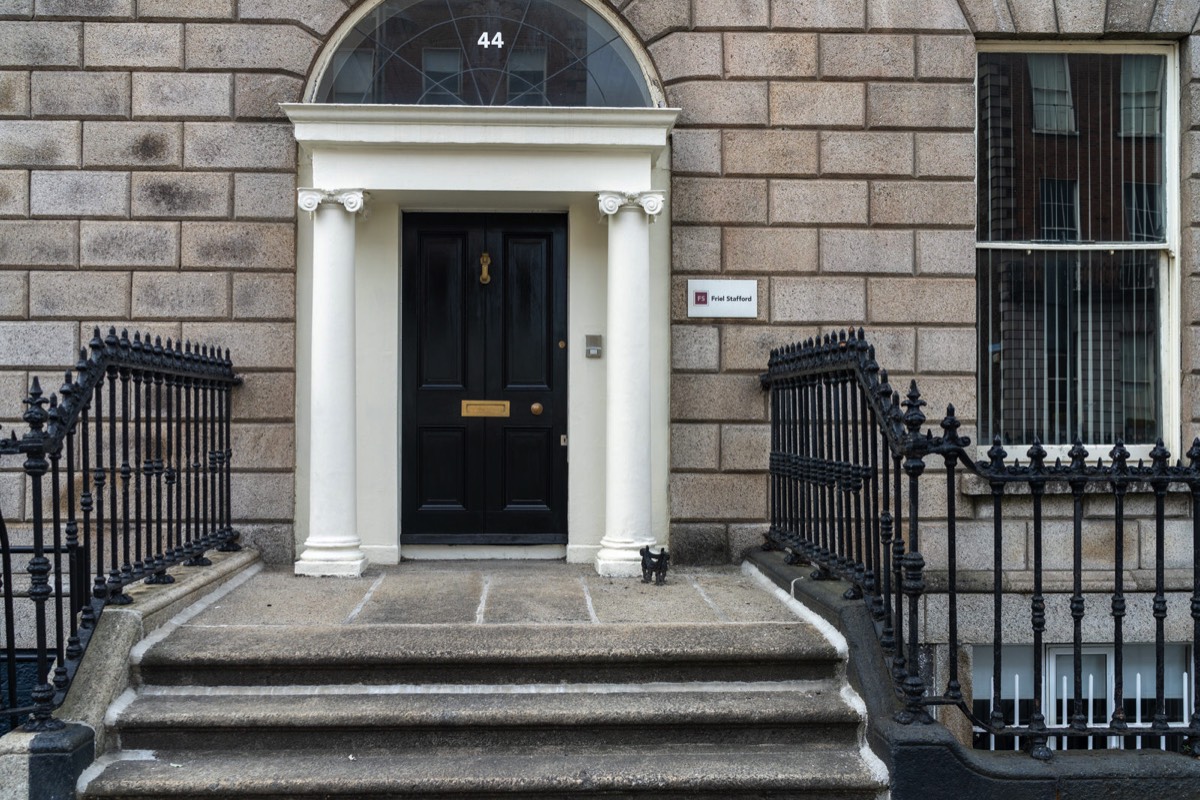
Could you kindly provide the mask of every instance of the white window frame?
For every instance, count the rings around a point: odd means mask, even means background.
[[[1023,250],[1029,253],[1040,250],[1057,252],[1106,250],[1110,252],[1147,250],[1163,252],[1165,263],[1160,270],[1159,315],[1163,329],[1159,340],[1163,418],[1161,427],[1164,442],[1174,458],[1182,457],[1181,442],[1181,283],[1179,259],[1182,230],[1180,195],[1181,178],[1180,147],[1180,93],[1178,44],[1134,41],[1121,43],[1086,41],[1066,43],[1058,41],[977,42],[977,52],[1039,53],[1060,53],[1064,55],[1083,53],[1128,55],[1147,54],[1165,56],[1163,91],[1164,120],[1163,125],[1165,242],[1084,244],[1027,242],[980,242],[977,231],[976,250]],[[1104,459],[1115,442],[1083,442],[1091,461],[1101,455]],[[1069,445],[1045,445],[1050,464],[1057,458],[1068,459]],[[1128,445],[1133,459],[1148,459],[1152,444]],[[989,436],[989,441],[977,441],[976,458],[986,460],[986,451],[991,445]],[[1024,460],[1024,448],[1032,443],[1026,442],[1006,448]],[[977,116],[976,137],[981,137]],[[978,73],[976,69],[976,95],[978,99]]]

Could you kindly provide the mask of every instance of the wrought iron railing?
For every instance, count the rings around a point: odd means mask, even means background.
[[[62,702],[105,605],[131,603],[127,588],[136,581],[162,585],[175,581],[167,569],[174,565],[207,566],[207,550],[233,551],[241,549],[231,522],[231,389],[241,381],[234,373],[228,351],[193,344],[110,331],[102,338],[99,328],[58,392],[46,397],[36,377],[24,402],[25,433],[0,440],[0,456],[19,455],[28,486],[28,509],[17,525],[27,541],[15,544],[0,512],[0,576],[5,637],[2,650],[5,689],[0,698],[0,723],[34,732],[61,728],[51,712]],[[18,688],[30,662],[34,665],[32,690],[26,697]],[[23,568],[30,576],[23,582],[14,570]]]
[[[1187,463],[1174,461],[1160,439],[1145,462],[1132,463],[1128,449],[1118,441],[1105,460],[1091,457],[1078,441],[1070,450],[1069,463],[1049,462],[1045,448],[1035,439],[1022,461],[1009,459],[998,438],[981,464],[972,459],[953,406],[948,407],[938,435],[925,429],[924,401],[914,380],[902,401],[860,329],[774,350],[761,381],[771,401],[771,521],[767,544],[789,550],[789,561],[814,564],[816,578],[839,578],[848,582],[847,599],[863,598],[873,614],[881,646],[903,705],[895,717],[902,723],[931,722],[931,706],[955,706],[984,734],[1018,738],[1035,758],[1051,758],[1050,741],[1171,736],[1187,741],[1200,735],[1200,467],[1200,438],[1186,452]],[[960,676],[960,594],[957,497],[960,474],[978,475],[991,499],[991,569],[982,576],[991,599],[991,635],[971,642],[992,647],[991,713],[981,718],[966,701]],[[1138,555],[1125,553],[1126,497],[1135,488],[1153,494],[1154,579],[1149,606],[1153,618],[1155,673],[1153,709],[1148,727],[1135,727],[1127,717],[1122,665],[1127,601],[1126,575]],[[1098,723],[1085,703],[1082,669],[1086,608],[1083,570],[1085,495],[1111,498],[1114,544],[1105,587],[1115,668],[1111,714]],[[1072,498],[1070,590],[1062,592],[1071,620],[1072,682],[1068,717],[1050,725],[1042,705],[1044,677],[1042,655],[1048,612],[1043,551],[1043,502],[1049,491]],[[945,689],[928,686],[920,663],[922,650],[932,645],[922,628],[933,623],[921,603],[930,593],[921,536],[934,518],[945,535],[946,564],[937,591],[945,594]],[[1032,711],[1020,725],[1005,719],[1000,695],[1006,623],[1011,624],[1013,603],[1022,603],[1033,647]],[[1190,494],[1191,563],[1184,583],[1191,601],[1167,603],[1165,506],[1169,489]],[[1032,582],[1027,593],[1007,588],[1009,566],[1004,562],[1004,496],[1018,491],[1031,497]],[[1178,722],[1168,721],[1165,693],[1166,623],[1171,612],[1190,618],[1191,650],[1190,699]],[[945,481],[945,509],[934,514],[920,504],[931,478]],[[943,475],[926,474],[927,461],[945,470]],[[1096,573],[1088,572],[1088,592],[1096,592]]]

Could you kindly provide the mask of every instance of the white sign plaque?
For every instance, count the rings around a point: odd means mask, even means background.
[[[703,280],[688,280],[688,318],[758,318],[757,280],[705,279]]]

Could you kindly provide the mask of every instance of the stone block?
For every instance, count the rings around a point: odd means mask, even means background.
[[[632,0],[621,14],[639,34],[643,41],[651,41],[669,31],[687,28],[691,23],[691,0]]]
[[[774,324],[768,326],[754,325],[726,325],[722,332],[722,362],[726,370],[737,371],[763,371],[767,368],[771,350],[805,340],[816,335],[819,329],[815,326],[807,327],[785,326]]]
[[[60,369],[74,361],[78,352],[78,334],[75,322],[39,322],[19,321],[15,322],[0,322],[0,365],[6,369],[16,367]]]
[[[290,320],[295,318],[295,277],[289,274],[234,274],[232,290],[233,316],[238,319],[275,319]]]
[[[767,513],[767,476],[760,474],[729,474],[675,473],[670,476],[670,507],[672,520],[701,520],[705,521],[732,520],[764,520]]]
[[[975,122],[975,88],[969,84],[926,84],[872,83],[867,90],[867,121],[870,128],[928,129],[953,129],[972,130]]]
[[[31,272],[29,290],[30,316],[41,319],[58,318],[77,320],[81,317],[94,317],[126,320],[129,316],[129,298],[130,274],[121,272],[97,272],[87,271],[53,272]],[[68,360],[71,356],[65,352],[59,358]]]
[[[30,206],[32,216],[79,217],[127,217],[129,212],[129,198],[130,174],[125,172],[87,171],[35,171],[31,172],[30,185]]]
[[[1083,519],[1082,524],[1081,562],[1084,570],[1098,570],[1112,567],[1114,563],[1115,545],[1115,524],[1113,520],[1102,520]],[[1071,570],[1073,565],[1073,520],[1046,520],[1043,524],[1043,563],[1046,570]],[[1127,562],[1131,568],[1139,550],[1139,539],[1137,525],[1126,524],[1124,535],[1124,546]]]
[[[726,29],[737,28],[764,28],[768,26],[770,13],[769,0],[693,0],[693,24],[697,27],[706,27]]]
[[[684,78],[719,78],[723,72],[721,33],[672,32],[650,45],[649,49],[663,81],[668,82]]]
[[[177,18],[200,19],[232,19],[235,15],[234,4],[236,0],[188,0],[185,4],[175,0],[137,0],[139,19],[172,19]]]
[[[176,267],[179,263],[179,222],[111,222],[83,221],[80,227],[80,260],[83,267]]]
[[[284,424],[239,424],[231,426],[230,437],[232,448],[239,456],[235,466],[240,469],[276,469],[291,470],[295,465],[294,432],[293,426]]]
[[[1055,4],[1058,21],[1058,32],[1062,34],[1084,34],[1097,35],[1104,32],[1107,3],[1098,3],[1093,0],[1055,0]]]
[[[915,368],[916,358],[916,340],[915,331],[910,327],[888,328],[873,324],[867,333],[867,342],[876,349],[876,360],[882,369],[888,370],[891,375],[912,374]],[[823,334],[832,331],[822,330]],[[900,384],[893,383],[893,387]]]
[[[80,67],[82,44],[82,22],[0,21],[0,67]]]
[[[28,191],[29,179],[28,172],[21,170],[5,170],[0,172],[0,217],[24,217],[28,215],[29,201]]]
[[[772,22],[774,29],[789,28],[811,30],[863,30],[866,26],[866,0],[772,0]]]
[[[75,266],[78,262],[78,244],[79,222],[13,220],[0,222],[0,266],[13,266],[22,268]]]
[[[670,525],[669,544],[672,565],[691,566],[726,564],[729,560],[727,536],[725,525],[706,523],[694,523],[692,524],[674,524]]]
[[[182,129],[178,123],[125,122],[85,122],[83,128],[83,167],[149,167],[180,166],[182,159]]]
[[[868,280],[869,318],[872,323],[915,323],[974,324],[976,320],[976,286],[974,280],[950,278],[874,278]]]
[[[291,420],[294,408],[294,376],[290,374],[268,373],[242,373],[243,365],[235,352],[231,357],[238,372],[243,378],[243,386],[234,391],[232,399],[232,414],[234,420]]]
[[[918,3],[911,0],[868,0],[868,25],[873,30],[969,30],[965,17],[955,0],[922,0]]]
[[[20,473],[0,473],[0,510],[6,519],[16,521],[24,518],[25,510],[24,502],[25,498],[24,475]],[[27,771],[27,761],[20,766]],[[10,535],[17,532],[12,531]]]
[[[28,273],[22,272],[0,272],[0,319],[25,319],[28,315]]]
[[[721,172],[721,134],[718,130],[698,129],[677,129],[671,133],[672,147],[672,165],[674,174],[688,174],[715,175]]]
[[[822,131],[820,142],[820,167],[822,175],[912,175],[914,168],[914,147],[912,134],[896,132]]]
[[[134,0],[36,0],[35,13],[40,18],[60,17],[65,18],[132,18],[134,14]]]
[[[296,164],[296,147],[294,133],[290,126],[270,123],[247,123],[189,122],[184,124],[184,166],[188,168],[209,168],[294,169]]]
[[[916,133],[916,174],[920,177],[950,177],[973,178],[975,174],[976,142],[974,134],[964,133]]]
[[[33,15],[34,0],[0,0],[0,16],[9,17],[29,17]]]
[[[863,280],[856,278],[800,277],[796,278],[773,278],[771,284],[771,309],[773,322],[795,322],[809,324],[820,322],[830,322],[842,326],[859,323],[865,319],[866,301]]]
[[[28,116],[30,111],[30,73],[18,71],[0,71],[0,117],[21,117]]]
[[[234,363],[241,369],[293,369],[295,365],[295,333],[293,324],[281,322],[184,322],[182,329],[182,336],[193,341],[212,343],[222,348],[230,349]],[[290,416],[292,409],[288,408],[286,414]]]
[[[168,67],[177,68],[183,66],[183,25],[170,23],[89,23],[84,24],[84,66],[90,68],[105,67],[154,68]]]
[[[766,522],[750,523],[730,524],[728,534],[731,563],[741,563],[746,554],[752,550],[761,548],[764,543],[764,539],[769,527]]]
[[[821,273],[912,273],[914,262],[913,232],[908,230],[893,230],[871,229],[864,230],[840,229],[825,229],[820,233]]]
[[[672,330],[672,341],[671,360],[673,370],[706,371],[715,372],[720,368],[719,357],[720,349],[718,327],[711,325],[673,325]]]
[[[976,71],[976,46],[974,38],[970,36],[943,36],[918,36],[917,41],[917,73],[920,78],[974,80]]]
[[[334,0],[238,0],[238,18],[243,21],[267,21],[296,22],[318,34],[326,34],[348,10],[344,3]]]
[[[907,35],[871,34],[821,34],[821,72],[824,77],[845,78],[911,78],[915,73],[915,52],[914,37]]]
[[[135,117],[162,117],[181,120],[186,119],[221,117],[227,118],[233,110],[233,77],[222,73],[173,73],[135,72],[132,77],[132,112]]]
[[[132,289],[133,303],[133,317],[140,319],[165,319],[174,320],[224,318],[229,316],[229,293],[227,273],[177,272],[156,273],[138,272],[134,274]]]
[[[6,120],[0,122],[0,162],[9,167],[79,166],[81,134],[81,123],[74,121],[46,121]]]
[[[918,354],[917,369],[921,374],[948,373],[966,373],[975,374],[976,369],[978,341],[976,329],[972,328],[922,328],[917,331]]]
[[[280,219],[293,219],[296,213],[296,182],[295,175],[291,173],[279,174],[250,173],[234,175],[234,215],[239,218]]]
[[[766,419],[766,399],[759,385],[757,375],[711,374],[681,374],[672,376],[671,403],[671,413],[673,418],[680,421],[717,421],[724,420],[747,421],[762,421]]]
[[[770,124],[775,125],[822,127],[862,127],[865,121],[863,97],[865,90],[864,85],[859,83],[825,82],[772,82],[770,90]]]
[[[667,87],[667,99],[670,106],[683,109],[679,119],[679,125],[762,125],[768,122],[768,86],[766,82],[686,81]]]
[[[898,181],[878,182],[871,184],[871,223],[877,224],[922,225],[970,225],[975,219],[975,188],[973,183],[963,182],[924,181],[920,182]]]
[[[705,273],[720,272],[722,259],[721,229],[716,227],[699,227],[674,225],[672,229],[672,273],[685,273],[692,272]]]
[[[817,174],[817,133],[812,131],[770,130],[731,130],[722,132],[725,174],[770,174],[796,176]]]
[[[955,532],[955,550],[958,570],[992,570],[994,558],[994,527],[991,521],[965,521],[957,521]],[[937,523],[921,525],[920,548],[928,569],[941,571],[947,569],[948,559],[948,530],[944,516]],[[1001,528],[1001,556],[1003,567],[1007,570],[1025,569],[1027,564],[1027,527],[1024,521],[1005,521]],[[922,508],[926,504],[922,495]]]
[[[290,271],[295,269],[294,225],[284,223],[216,222],[183,222],[182,227],[182,263],[183,267]]]
[[[1121,18],[1121,8],[1129,7],[1130,18],[1127,27],[1122,29],[1132,32],[1142,32],[1149,30],[1158,33],[1170,33],[1180,35],[1186,35],[1193,31],[1197,18],[1198,8],[1195,0],[1179,0],[1157,4],[1148,26],[1131,27],[1140,23],[1140,16],[1133,16],[1145,12],[1146,4],[1132,0],[1109,0],[1107,26],[1108,30],[1115,30],[1115,26]]]
[[[221,218],[229,216],[231,205],[232,177],[229,173],[185,172],[139,172],[132,175],[132,215],[136,217],[159,218],[184,218],[195,217]]]
[[[1052,36],[1058,34],[1058,25],[1054,5],[1050,3],[1024,0],[1010,4],[1010,7],[1016,32],[1020,34],[1046,34]]]
[[[709,424],[673,423],[671,427],[671,466],[673,470],[716,470],[719,466],[720,430],[719,425]]]
[[[234,519],[252,521],[291,521],[294,515],[294,478],[291,472],[283,473],[255,472],[253,473],[239,473],[231,486],[231,512]]]
[[[866,224],[868,220],[868,185],[866,181],[856,180],[771,180],[770,185],[770,222],[775,223],[834,224]]]
[[[817,73],[817,36],[813,34],[783,33],[726,33],[724,37],[725,57],[725,75],[730,78],[757,77],[774,79],[815,77]]]
[[[1013,33],[1015,28],[1007,3],[998,3],[993,0],[960,0],[960,4],[969,21],[972,30],[978,33]]]
[[[751,471],[766,471],[769,465],[771,446],[771,434],[769,425],[734,425],[721,425],[721,463],[720,467],[723,472]]]
[[[975,230],[917,230],[916,235],[916,252],[918,272],[928,274],[959,275],[975,275],[976,269]]]
[[[766,180],[705,178],[676,178],[672,180],[673,221],[684,223],[762,223],[767,222],[767,184]]]
[[[813,229],[781,228],[727,228],[724,232],[725,271],[732,273],[779,273],[812,272],[817,271],[818,245],[818,233]]]
[[[298,102],[301,98],[305,82],[299,79],[280,75],[250,73],[237,75],[235,79],[235,113],[238,118],[257,119],[286,118],[278,104],[285,102]]]
[[[210,23],[192,23],[187,26],[185,38],[186,48],[186,69],[191,70],[211,69],[216,70],[247,69],[289,72],[299,76],[307,75],[320,42],[317,38],[292,25],[274,24],[251,25]]]

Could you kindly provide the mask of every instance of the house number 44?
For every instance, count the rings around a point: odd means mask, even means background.
[[[487,48],[494,46],[498,48],[503,48],[504,44],[502,33],[498,32],[492,34],[488,32],[483,32],[477,41],[477,45]]]

